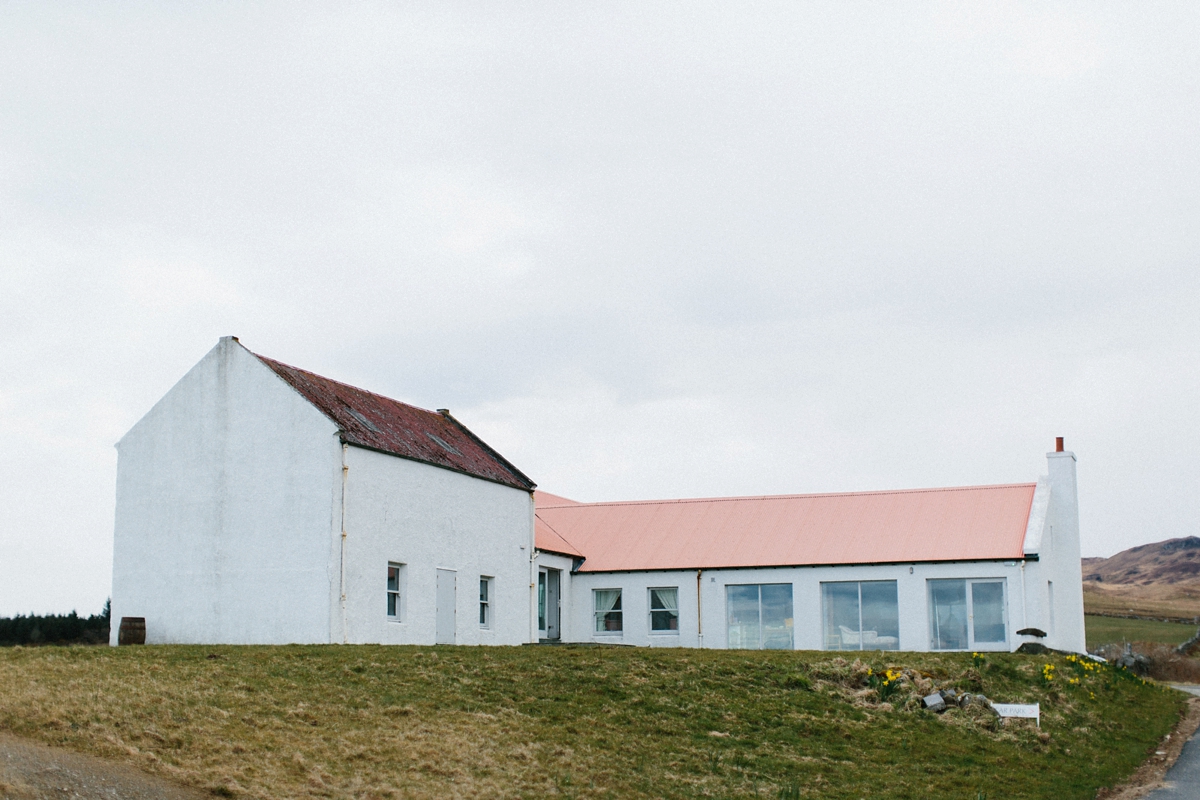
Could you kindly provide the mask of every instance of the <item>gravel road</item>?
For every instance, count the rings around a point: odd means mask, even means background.
[[[0,733],[0,798],[15,800],[71,799],[90,800],[211,800],[211,793],[180,787],[127,766],[59,749]]]

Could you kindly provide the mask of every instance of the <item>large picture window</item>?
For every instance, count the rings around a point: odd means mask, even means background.
[[[1005,584],[1003,580],[965,580],[932,580],[928,581],[931,650],[946,650],[1006,649],[1007,643],[1005,596]]]
[[[727,647],[731,649],[794,649],[793,630],[794,626],[792,584],[726,585],[727,615]]]
[[[594,601],[595,633],[619,633],[623,631],[623,619],[620,589],[598,589],[593,591]]]
[[[897,581],[871,581],[867,582],[831,582],[821,583],[825,650],[899,650],[899,623]]]
[[[678,587],[669,588],[653,588],[649,589],[650,625],[651,631],[655,633],[678,633],[679,628],[678,595]]]

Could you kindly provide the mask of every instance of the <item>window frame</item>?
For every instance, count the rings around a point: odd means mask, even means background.
[[[1011,636],[1009,614],[1009,595],[1006,577],[984,577],[980,578],[927,578],[926,602],[929,628],[929,651],[934,652],[956,652],[985,651],[1006,652],[1010,650]],[[966,646],[962,648],[936,648],[937,638],[937,621],[933,603],[933,584],[938,583],[960,582],[964,584],[967,637]],[[974,584],[999,584],[1001,588],[1001,616],[1004,629],[1004,640],[999,642],[976,642],[975,635]]]
[[[481,630],[491,630],[493,626],[493,613],[492,602],[494,595],[494,576],[481,575],[479,580],[480,592],[479,604],[480,616],[479,626]]]
[[[592,588],[593,604],[593,636],[610,637],[623,636],[623,587],[610,587],[606,588]],[[613,607],[606,611],[602,611],[597,608],[599,592],[617,592],[616,602]],[[617,615],[617,623],[621,626],[616,629],[605,628],[601,629],[600,624],[600,615],[607,617],[613,614]],[[610,620],[606,619],[604,623],[606,627]]]
[[[776,582],[770,583],[725,584],[725,648],[747,650],[773,650],[796,651],[795,612],[796,593],[794,582]],[[757,638],[757,646],[752,648],[741,646],[735,647],[731,646],[729,632],[731,625],[730,589],[738,589],[752,587],[756,588],[757,620],[756,624]],[[764,623],[764,589],[787,587],[789,609],[791,616],[783,618],[784,623],[783,627],[787,632],[789,639],[789,647],[766,647],[768,639]]]
[[[647,621],[649,634],[653,636],[679,636],[680,630],[679,586],[667,586],[663,587],[647,587]],[[675,602],[674,615],[675,629],[654,629],[654,613],[669,612],[673,609],[655,608],[653,604],[655,591],[673,591],[675,595]]]
[[[823,649],[830,652],[865,652],[872,651],[887,652],[900,650],[899,613],[899,582],[895,579],[884,579],[872,580],[820,581],[821,599],[821,617]],[[884,584],[889,583],[895,587],[896,595],[897,629],[895,645],[890,647],[870,648],[865,647],[863,626],[863,584]],[[841,634],[833,634],[825,628],[829,618],[829,595],[826,587],[855,585],[857,594],[858,622],[858,648],[846,647],[843,641],[841,647],[834,649],[830,644],[832,636],[836,635],[841,643]]]
[[[405,562],[387,561],[387,580],[385,584],[389,612],[385,615],[388,622],[401,624],[406,621],[406,566]],[[396,588],[391,587],[392,570],[396,570]],[[392,609],[396,613],[389,613]]]
[[[546,571],[539,569],[538,573],[536,594],[537,600],[537,615],[538,631],[539,637],[546,635],[548,622],[547,605],[548,577]]]

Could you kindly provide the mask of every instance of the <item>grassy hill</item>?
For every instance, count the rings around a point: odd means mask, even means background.
[[[1084,558],[1083,563],[1085,580],[1092,580],[1105,583],[1131,584],[1200,582],[1200,537],[1190,536],[1129,548],[1108,558]]]
[[[1197,631],[1197,625],[1153,620],[1131,619],[1098,615],[1087,615],[1085,619],[1086,627],[1086,644],[1090,652],[1100,645],[1130,642],[1178,645],[1188,641]]]
[[[0,729],[136,764],[141,768],[233,797],[754,797],[1087,798],[1131,773],[1179,717],[1183,695],[1088,661],[1005,654],[864,654],[862,661],[823,653],[670,650],[611,647],[436,648],[359,646],[283,647],[161,647],[130,648],[9,648],[0,652]],[[918,696],[943,687],[982,693],[999,702],[1041,702],[1042,729],[1022,720],[1005,725],[980,704],[938,715],[919,709]]]
[[[1193,623],[1200,617],[1200,537],[1190,536],[1130,548],[1107,558],[1086,558],[1082,559],[1085,610],[1089,614],[1112,616],[1143,616]]]

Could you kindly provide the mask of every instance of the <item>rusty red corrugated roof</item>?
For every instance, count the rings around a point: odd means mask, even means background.
[[[537,516],[544,525],[586,557],[580,571],[587,572],[743,567],[1020,559],[1036,483],[901,491],[604,503],[576,503],[540,493],[547,503],[537,505]]]
[[[435,412],[422,409],[255,354],[267,366],[337,425],[343,442],[440,467],[531,492],[535,485],[529,478],[445,411]]]

